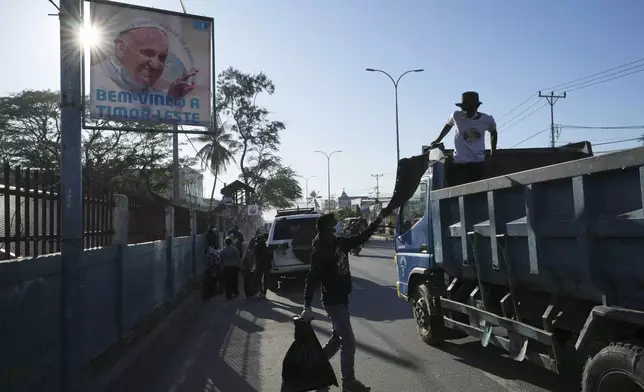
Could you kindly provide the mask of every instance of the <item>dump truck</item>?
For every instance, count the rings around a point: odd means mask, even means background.
[[[498,150],[488,165],[484,180],[446,188],[452,164],[449,150],[423,147],[425,171],[414,193],[400,208],[395,241],[398,296],[410,302],[420,339],[433,347],[447,340],[471,336],[479,339],[483,346],[499,346],[515,361],[529,361],[554,372],[581,377],[582,392],[644,390],[644,147],[593,157],[591,144],[585,142],[558,148]],[[397,179],[405,178],[400,160]]]

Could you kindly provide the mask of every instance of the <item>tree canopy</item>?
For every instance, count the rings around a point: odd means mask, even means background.
[[[138,123],[116,123],[111,125],[116,131],[84,130],[82,134],[82,159],[84,178],[96,186],[130,194],[142,194],[152,191],[166,190],[171,182],[172,137],[168,134],[150,132],[138,133],[121,131],[117,129],[144,127]],[[61,133],[60,126],[59,93],[51,90],[27,90],[0,98],[0,161],[31,168],[46,170],[58,170],[60,166]],[[165,125],[145,124],[145,128],[155,127],[161,129]],[[106,122],[99,122],[92,125],[105,126]],[[190,164],[190,159],[184,159],[184,164]]]
[[[218,104],[221,116],[230,122],[230,128],[239,141],[240,156],[238,161],[241,172],[240,179],[254,189],[255,201],[263,211],[272,208],[286,208],[303,195],[302,189],[297,180],[297,173],[291,168],[283,164],[282,159],[277,155],[281,143],[280,134],[286,128],[283,122],[271,119],[269,110],[257,104],[257,98],[263,94],[271,96],[275,91],[274,83],[263,73],[253,74],[244,73],[234,68],[228,68],[220,74],[217,83]]]

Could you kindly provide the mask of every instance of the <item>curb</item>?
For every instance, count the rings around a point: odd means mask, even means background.
[[[392,241],[393,239],[392,237],[376,236],[372,236],[371,238],[372,240],[383,241]]]

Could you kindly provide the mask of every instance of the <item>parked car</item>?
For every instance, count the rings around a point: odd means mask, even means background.
[[[316,234],[316,220],[321,215],[311,210],[289,210],[287,211],[278,211],[268,235],[267,245],[273,252],[273,261],[268,284],[270,290],[278,289],[280,279],[296,278],[303,279],[308,273],[313,240]]]

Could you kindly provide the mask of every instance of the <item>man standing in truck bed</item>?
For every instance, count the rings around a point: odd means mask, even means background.
[[[469,91],[462,94],[462,102],[455,104],[463,110],[453,112],[437,139],[432,143],[432,147],[436,146],[450,131],[456,125],[454,141],[453,163],[448,170],[447,174],[448,185],[453,186],[481,180],[484,175],[485,151],[485,132],[489,131],[491,142],[491,158],[496,153],[497,141],[497,132],[495,120],[492,116],[477,111],[481,104],[478,92]]]

